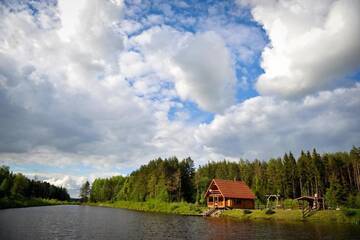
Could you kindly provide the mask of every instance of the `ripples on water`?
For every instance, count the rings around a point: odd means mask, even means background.
[[[40,207],[0,210],[0,240],[15,239],[27,240],[48,239],[152,239],[285,239],[360,239],[360,227],[353,225],[329,225],[297,223],[293,224],[258,222],[239,222],[228,219],[218,218],[220,219],[196,217],[189,217],[173,215],[145,213],[120,209],[82,206],[51,206],[47,207]]]

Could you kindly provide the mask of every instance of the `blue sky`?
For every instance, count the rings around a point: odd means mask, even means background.
[[[352,0],[325,0],[313,2],[305,0],[275,1],[248,0],[228,1],[149,1],[94,0],[87,1],[54,0],[50,1],[0,1],[0,164],[9,165],[12,169],[68,188],[72,196],[76,196],[80,185],[84,180],[121,174],[125,175],[154,158],[174,156],[181,158],[192,156],[197,166],[211,160],[266,159],[280,156],[289,150],[297,154],[303,149],[317,148],[320,152],[349,150],[353,145],[360,145],[360,31],[359,2]]]

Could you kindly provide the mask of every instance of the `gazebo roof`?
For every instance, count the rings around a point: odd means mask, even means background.
[[[322,200],[322,197],[307,196],[301,196],[301,197],[294,199],[297,200],[302,200],[311,201],[318,200]]]

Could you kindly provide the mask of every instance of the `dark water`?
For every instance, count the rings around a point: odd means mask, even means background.
[[[38,239],[158,239],[342,239],[360,239],[360,227],[353,225],[335,225],[305,224],[301,223],[291,224],[264,222],[239,222],[228,219],[220,219],[147,213],[118,209],[82,206],[51,206],[47,207],[35,207],[29,208],[0,210],[0,239],[23,239],[27,240]]]

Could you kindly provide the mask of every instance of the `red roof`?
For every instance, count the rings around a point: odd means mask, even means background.
[[[242,181],[225,180],[219,179],[213,179],[209,187],[207,194],[208,194],[211,185],[214,184],[216,185],[221,193],[224,197],[233,198],[251,199],[255,199],[255,195],[247,185]]]

